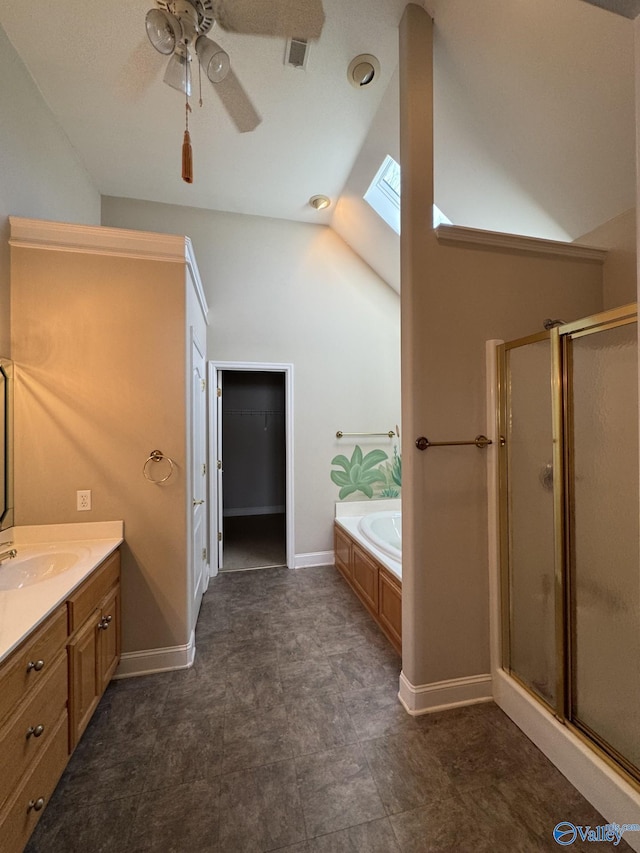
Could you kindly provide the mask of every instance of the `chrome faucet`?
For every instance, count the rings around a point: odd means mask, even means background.
[[[11,548],[0,553],[0,563],[8,559],[14,559],[17,555],[17,551],[15,548]],[[13,544],[8,542],[2,544]]]

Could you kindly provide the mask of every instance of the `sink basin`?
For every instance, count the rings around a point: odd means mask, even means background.
[[[72,568],[81,560],[89,554],[89,549],[82,546],[72,549],[56,550],[49,547],[21,549],[17,545],[18,553],[15,558],[6,560],[0,563],[0,590],[6,590],[17,589],[46,581]]]

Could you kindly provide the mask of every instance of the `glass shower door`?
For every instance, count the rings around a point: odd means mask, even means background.
[[[501,560],[503,567],[503,668],[555,710],[557,696],[554,515],[552,385],[551,380],[552,353],[548,332],[508,343],[499,348],[501,396],[501,447],[500,451],[501,499]]]
[[[635,775],[640,767],[640,583],[638,457],[638,367],[637,322],[633,319],[566,335],[564,346],[565,373],[567,390],[567,480],[569,492],[569,633],[571,673],[569,719]]]

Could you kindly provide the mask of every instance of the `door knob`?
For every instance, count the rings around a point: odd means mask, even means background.
[[[193,502],[193,506],[202,505],[206,501],[202,500],[195,500],[194,498]]]

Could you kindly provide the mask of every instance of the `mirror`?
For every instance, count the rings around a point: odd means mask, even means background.
[[[0,357],[0,531],[13,526],[13,460],[12,456],[13,420],[12,416],[13,388],[13,365],[11,361]]]

